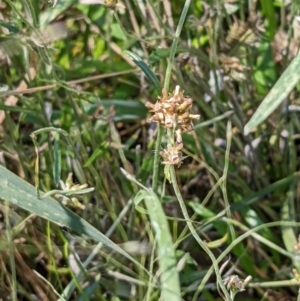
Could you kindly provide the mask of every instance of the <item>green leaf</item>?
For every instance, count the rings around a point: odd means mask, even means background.
[[[145,270],[135,259],[90,224],[60,203],[49,197],[42,200],[39,200],[36,195],[36,188],[15,175],[11,172],[2,166],[0,166],[0,199],[10,202],[15,205],[16,205],[25,210],[35,214],[62,227],[66,227],[77,232],[77,233],[86,235],[92,238],[96,241],[101,242],[114,251],[119,253],[133,262],[141,268]]]
[[[195,213],[204,218],[210,218],[215,216],[215,214],[211,211],[201,204],[194,202],[189,202],[188,205],[193,209]]]
[[[167,300],[178,301],[182,300],[180,294],[180,288],[179,277],[178,272],[176,268],[176,256],[170,231],[167,219],[160,201],[158,197],[155,193],[150,190],[140,190],[140,196],[144,198],[144,202],[148,211],[152,226],[155,233],[155,240],[157,244],[157,253],[159,265],[162,296],[162,300]]]
[[[92,154],[88,159],[85,164],[84,167],[89,167],[99,156],[104,155],[102,154],[106,151],[108,144],[107,142],[102,142],[100,145]]]
[[[244,130],[244,134],[247,135],[253,128],[257,126],[262,122],[281,104],[298,82],[300,78],[300,53],[299,52],[295,58],[292,61],[288,67],[284,72],[263,101],[247,124],[245,125]]]
[[[119,99],[103,100],[100,101],[92,99],[89,101],[92,102],[84,105],[86,111],[88,115],[92,115],[96,109],[102,106],[107,110],[114,106],[115,113],[114,120],[117,122],[121,121],[136,120],[145,119],[147,115],[148,110],[142,102],[134,100]]]
[[[150,189],[148,189],[140,183],[132,176],[123,169],[121,168],[122,173],[126,176],[126,178],[144,189],[138,191],[134,199],[136,207],[143,200],[148,213],[155,236],[155,246],[157,246],[156,250],[160,273],[160,287],[162,295],[162,300],[167,300],[178,301],[182,300],[180,294],[180,284],[178,271],[176,267],[177,261],[171,233],[169,227],[167,218],[163,209],[161,201],[155,193]]]
[[[27,16],[26,20],[34,27],[37,27],[38,25],[36,12],[33,5],[31,1],[25,0],[21,0],[21,1],[26,12],[26,16]]]
[[[111,25],[111,33],[112,37],[114,37],[121,40],[126,40],[126,36],[125,36],[123,31],[119,24],[117,23],[115,23]]]
[[[273,183],[266,187],[262,188],[262,189],[247,196],[242,200],[238,202],[231,205],[231,211],[240,211],[244,209],[245,207],[253,204],[259,201],[266,195],[275,191],[279,191],[286,188],[289,185],[294,181],[300,177],[295,174],[294,174],[287,177]]]
[[[54,6],[56,7],[49,7],[49,9],[43,12],[40,16],[40,23],[41,27],[48,25],[48,24],[54,20],[66,10],[73,4],[74,4],[78,1],[72,0],[65,0],[63,1],[58,1],[58,3]]]
[[[80,296],[75,300],[78,301],[83,301],[92,298],[92,297],[96,290],[99,286],[99,282],[101,281],[101,276],[102,275],[98,274],[93,281],[86,286],[83,291],[85,298],[84,298],[81,296]]]
[[[155,75],[145,62],[137,55],[131,52],[126,50],[125,52],[133,61],[145,74],[149,80],[152,85],[154,86],[158,93],[161,93],[161,86],[159,81]]]
[[[6,22],[2,20],[0,20],[0,26],[4,27],[10,31],[10,33],[17,34],[19,33],[19,29],[18,28],[14,26],[9,23]]]
[[[17,112],[29,114],[33,112],[34,109],[32,107],[31,109],[29,108],[18,106],[8,106],[0,103],[0,110],[13,112]],[[35,116],[40,114],[40,112],[36,110],[35,111]],[[0,96],[1,98],[1,93]]]
[[[260,0],[260,1],[262,8],[263,13],[266,17],[268,21],[269,28],[268,32],[270,33],[270,40],[272,40],[274,36],[276,29],[276,13],[275,13],[273,1]]]
[[[143,190],[140,190],[135,196],[133,200],[134,206],[135,204],[135,209],[141,213],[146,214],[148,214],[147,210],[146,210],[138,204],[140,204],[142,200],[143,202],[145,195],[143,194],[145,194]]]

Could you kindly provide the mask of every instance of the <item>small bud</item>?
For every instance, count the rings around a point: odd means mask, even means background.
[[[174,95],[178,95],[180,92],[180,87],[178,84],[175,88]]]
[[[190,114],[189,117],[190,119],[194,119],[199,120],[201,116],[202,115],[196,114]]]
[[[189,116],[190,116],[189,112],[185,112],[182,114],[178,115],[178,121],[179,123],[183,123],[189,120]]]
[[[174,116],[168,114],[168,115],[165,116],[165,126],[168,128],[172,128],[174,124],[175,120]]]
[[[183,143],[182,138],[181,129],[177,129],[176,132],[176,147],[179,151],[180,150],[183,148]]]
[[[193,100],[190,98],[186,98],[188,99],[185,99],[183,103],[178,107],[178,112],[181,113],[185,112],[186,111],[191,108],[191,107]]]

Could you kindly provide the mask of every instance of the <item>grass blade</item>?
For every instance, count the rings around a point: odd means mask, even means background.
[[[126,50],[125,52],[133,61],[145,74],[153,86],[154,86],[158,93],[162,92],[161,91],[161,87],[159,81],[155,75],[143,60],[137,55],[132,52]]]
[[[176,268],[176,260],[175,251],[173,245],[172,237],[170,232],[168,222],[160,201],[155,193],[150,191],[141,190],[139,195],[143,196],[146,207],[150,217],[152,226],[155,232],[156,243],[157,245],[157,252],[159,264],[162,296],[163,296],[162,300],[181,301],[180,292],[180,285],[178,272]]]
[[[41,217],[59,225],[67,227],[77,232],[77,233],[86,235],[92,238],[96,241],[101,242],[108,247],[124,256],[139,266],[144,269],[135,259],[95,228],[83,219],[61,204],[50,197],[40,200],[37,197],[35,188],[31,185],[15,175],[11,172],[0,165],[0,199],[7,201]]]
[[[299,67],[300,69],[300,53],[298,53],[273,87],[269,93],[265,98],[249,121],[244,128],[244,134],[248,135],[251,130],[257,126],[262,122],[281,104],[298,82],[300,78]]]
[[[126,178],[139,186],[143,188],[136,195],[133,201],[137,210],[143,214],[148,213],[155,236],[155,244],[157,244],[157,249],[156,251],[158,258],[160,273],[161,290],[162,294],[162,300],[181,301],[181,297],[179,275],[176,266],[177,261],[171,233],[169,228],[168,221],[164,212],[161,202],[156,193],[145,187],[141,184],[132,176],[123,169],[121,169],[122,173],[126,176]],[[143,200],[146,207],[146,210],[137,205]]]

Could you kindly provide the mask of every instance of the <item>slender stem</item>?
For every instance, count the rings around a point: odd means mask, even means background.
[[[170,166],[170,172],[171,180],[183,214],[185,218],[188,227],[195,239],[206,253],[208,254],[212,261],[216,274],[218,282],[225,296],[227,301],[231,300],[229,293],[226,289],[221,277],[218,266],[216,262],[216,259],[213,254],[201,239],[192,224],[183,200],[179,189],[176,177],[174,166]],[[183,9],[175,35],[172,46],[171,47],[169,59],[167,68],[166,73],[164,85],[164,89],[168,90],[169,88],[171,77],[172,68],[175,56],[175,54],[181,32],[186,16],[191,1],[187,0]],[[168,141],[169,141],[174,139],[174,132],[173,134],[170,129],[168,132]],[[158,141],[160,146],[161,141]]]
[[[289,226],[298,227],[300,223],[294,222],[288,222],[278,221],[260,225],[254,228],[250,229],[242,224],[235,220],[230,220],[225,218],[225,221],[230,222],[235,225],[239,227],[243,230],[248,232],[241,235],[232,242],[226,249],[222,251],[222,253],[216,260],[217,264],[221,262],[231,251],[236,245],[246,238],[251,235],[252,236],[259,241],[271,247],[270,244],[272,244],[272,249],[274,249],[278,252],[286,256],[291,259],[292,259],[293,254],[291,254],[285,250],[280,248],[273,243],[264,238],[257,233],[259,230],[271,227],[285,226]],[[193,300],[196,300],[197,296],[201,292],[213,271],[212,266],[207,272],[200,284],[195,295],[194,296]]]
[[[231,219],[230,205],[228,200],[227,191],[227,179],[229,164],[229,158],[231,143],[232,135],[232,131],[231,122],[228,122],[227,129],[227,144],[225,156],[225,163],[224,167],[223,176],[222,175],[223,182],[221,186],[225,207],[226,213],[228,218]],[[231,235],[232,240],[235,240],[236,237],[235,233],[234,228],[230,222],[229,224],[229,228]]]
[[[155,193],[157,193],[158,184],[159,166],[160,160],[160,156],[161,142],[163,134],[163,129],[161,125],[158,125],[158,130],[155,145],[154,160],[153,167],[153,171],[152,188]]]
[[[164,85],[164,87],[167,91],[169,88],[170,83],[172,68],[173,64],[177,47],[179,40],[179,39],[183,26],[189,7],[191,2],[191,0],[187,0],[182,11],[178,25],[176,30],[174,39],[171,47],[170,52],[167,69],[166,70]]]
[[[287,287],[294,286],[298,285],[297,281],[294,279],[290,279],[288,280],[270,281],[266,282],[256,283],[250,283],[249,282],[248,287],[254,288],[261,287],[265,288],[278,287]]]
[[[47,85],[24,89],[20,90],[16,89],[0,93],[0,97],[7,97],[12,95],[16,95],[31,94],[36,92],[43,91],[51,89],[58,87],[63,87],[66,89],[70,89],[70,86],[78,84],[101,79],[113,77],[125,74],[133,73],[139,71],[139,69],[131,69],[122,71],[117,72],[113,72],[108,74],[99,74],[94,76],[86,77],[80,79],[63,82],[56,82],[55,84],[51,84]],[[78,89],[76,92],[79,93]]]
[[[175,169],[173,165],[170,168],[170,173],[173,187],[179,203],[184,217],[188,227],[191,233],[202,249],[207,253],[211,260],[215,271],[218,283],[223,292],[225,297],[226,297],[226,301],[227,301],[231,300],[230,296],[224,285],[219,269],[217,261],[214,255],[197,233],[192,223],[188,213],[183,199],[179,189],[176,177]]]
[[[112,235],[115,230],[122,220],[126,215],[130,209],[132,205],[132,200],[129,200],[126,205],[120,213],[116,220],[114,222],[105,234],[108,238]],[[65,287],[63,292],[60,297],[57,301],[64,301],[65,299],[69,300],[73,292],[76,288],[75,282],[74,279],[73,280],[69,282],[67,286]],[[82,265],[85,269],[99,253],[104,243],[100,242],[94,247],[94,248],[87,258],[82,264]],[[78,270],[80,271],[76,274],[76,278],[79,278],[82,274],[82,270]]]
[[[164,87],[168,92],[170,84],[170,83],[173,64],[179,39],[186,17],[191,1],[192,0],[186,0],[185,4],[182,11],[177,28],[176,30],[174,39],[171,47],[170,52],[168,63],[165,75]],[[157,192],[158,182],[159,167],[160,157],[159,153],[161,149],[161,142],[163,134],[163,129],[159,125],[158,130],[157,137],[155,147],[154,162],[153,167],[153,171],[152,188],[154,192]]]

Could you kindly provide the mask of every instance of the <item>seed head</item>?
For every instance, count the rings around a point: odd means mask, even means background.
[[[196,115],[190,114],[191,107],[193,102],[192,98],[188,98],[183,96],[183,91],[180,91],[180,86],[176,86],[175,90],[171,93],[168,93],[164,88],[162,91],[162,96],[158,98],[157,102],[154,104],[147,102],[146,105],[150,110],[150,112],[154,114],[150,117],[149,122],[155,122],[160,123],[163,127],[168,128],[180,128],[182,132],[193,130],[193,126],[192,119],[199,119],[201,115]]]
[[[175,165],[178,167],[180,167],[182,163],[182,162],[185,158],[180,150],[182,147],[183,146],[182,143],[180,145],[174,146],[168,144],[167,148],[160,152],[160,154],[163,158],[164,161],[162,163],[166,165]]]
[[[177,85],[172,93],[168,93],[165,88],[162,91],[162,95],[158,98],[156,103],[154,104],[147,102],[146,106],[153,115],[149,118],[149,122],[155,122],[160,124],[166,128],[175,130],[176,139],[174,143],[167,145],[167,149],[162,150],[160,153],[163,159],[163,164],[165,164],[166,168],[171,165],[175,165],[180,167],[184,158],[180,150],[183,148],[182,136],[182,132],[190,132],[193,128],[193,119],[199,119],[200,115],[189,114],[193,103],[193,98],[185,97],[180,89],[180,85]]]
[[[224,283],[227,289],[230,293],[232,300],[234,300],[235,295],[239,292],[241,292],[245,290],[245,286],[251,281],[252,277],[249,275],[245,280],[241,280],[237,275],[232,275],[230,276],[229,276],[224,279]]]

